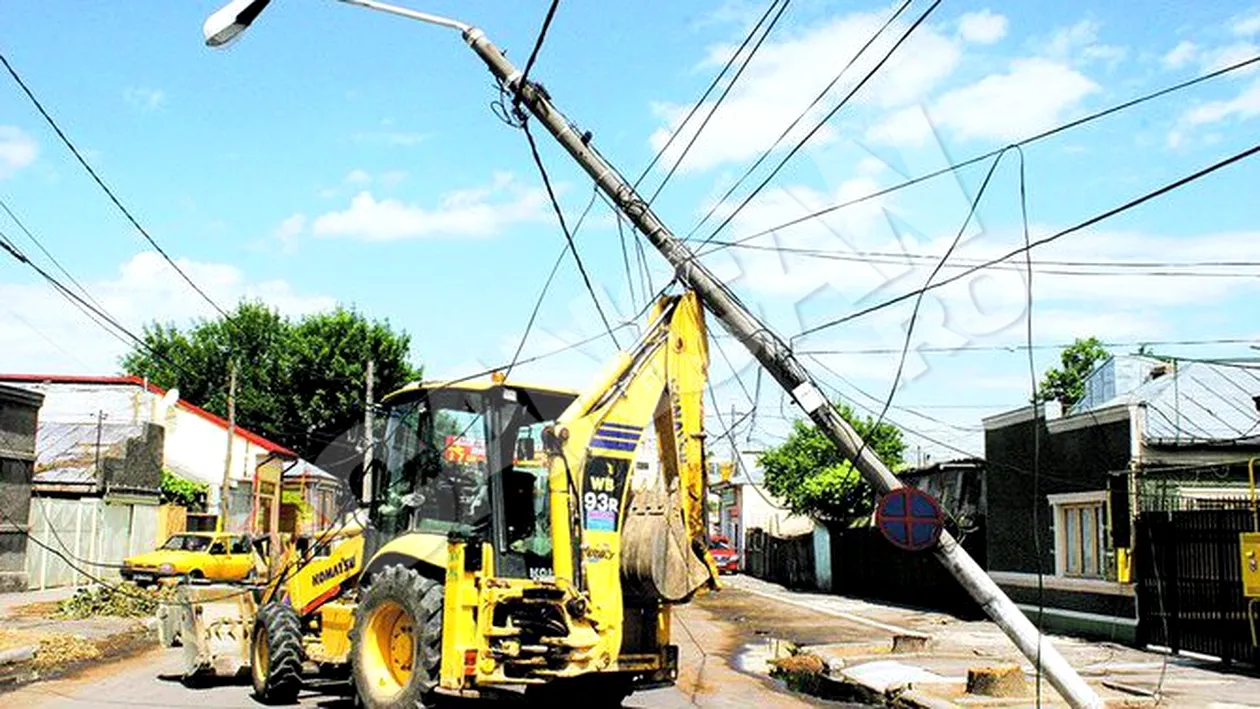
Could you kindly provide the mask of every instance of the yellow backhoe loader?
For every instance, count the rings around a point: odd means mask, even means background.
[[[708,552],[702,395],[706,385],[708,354],[703,312],[693,292],[658,300],[643,336],[629,353],[621,353],[585,394],[493,378],[489,380],[415,383],[384,398],[387,425],[376,456],[383,464],[369,476],[368,524],[362,535],[348,536],[309,564],[280,563],[285,573],[254,595],[237,593],[215,604],[206,589],[186,592],[185,625],[191,672],[216,667],[220,656],[248,657],[257,697],[268,702],[292,701],[300,686],[299,673],[313,664],[348,667],[359,699],[370,709],[423,707],[440,694],[473,695],[493,688],[524,687],[527,694],[580,696],[585,706],[616,706],[635,689],[670,685],[677,678],[677,648],[670,642],[671,607],[716,584],[717,571]],[[655,475],[636,476],[635,461],[650,440],[656,441]]]

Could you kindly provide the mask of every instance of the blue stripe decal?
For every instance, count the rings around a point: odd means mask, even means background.
[[[610,450],[625,451],[630,452],[634,451],[637,446],[637,442],[612,440],[594,438],[589,446],[592,448],[600,448]]]
[[[602,427],[618,428],[622,429],[636,431],[642,431],[644,427],[612,422],[605,422],[599,425]]]
[[[594,436],[601,436],[609,438],[615,438],[619,439],[637,441],[641,434],[637,432],[622,431],[600,428],[595,432]]]

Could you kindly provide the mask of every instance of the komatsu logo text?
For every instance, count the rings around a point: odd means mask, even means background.
[[[344,573],[351,571],[355,565],[355,559],[352,557],[347,557],[327,568],[316,573],[312,577],[312,584],[318,586]]]

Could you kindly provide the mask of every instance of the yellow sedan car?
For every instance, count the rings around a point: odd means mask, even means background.
[[[247,535],[220,532],[190,532],[174,534],[157,550],[125,558],[120,572],[122,578],[143,585],[152,584],[163,578],[186,577],[194,581],[229,581],[250,580],[255,576],[257,557]]]

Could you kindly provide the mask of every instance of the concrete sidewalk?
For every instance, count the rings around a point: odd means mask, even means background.
[[[963,621],[950,615],[824,594],[791,592],[782,587],[746,576],[726,578],[723,583],[767,599],[864,624],[872,630],[869,639],[810,646],[801,649],[826,661],[829,679],[844,685],[870,700],[905,706],[1035,706],[1035,670],[996,625],[987,621]],[[1260,675],[1228,671],[1218,663],[1143,651],[1112,643],[1049,635],[1051,642],[1111,706],[1240,707],[1260,707]],[[1028,693],[1021,697],[998,699],[965,694],[968,669],[1012,665],[1021,667]],[[925,648],[907,642],[907,651],[893,654],[893,636],[925,637]],[[1043,678],[1041,692],[1044,706],[1066,706],[1057,693]]]

